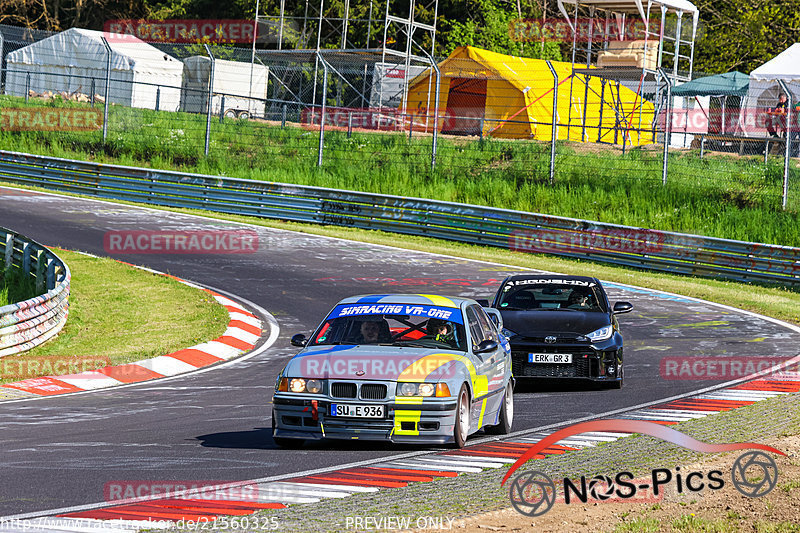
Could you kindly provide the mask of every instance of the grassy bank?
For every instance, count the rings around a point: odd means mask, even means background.
[[[3,357],[4,368],[23,369],[22,375],[0,374],[0,383],[15,381],[37,376],[34,366],[18,363],[31,360],[50,361],[46,368],[52,368],[54,361],[96,361],[98,366],[121,364],[165,354],[218,337],[226,328],[229,319],[226,311],[208,293],[189,287],[167,277],[150,273],[110,259],[93,257],[66,250],[55,251],[69,265],[72,274],[69,316],[66,326],[56,338],[23,354]]]
[[[13,303],[20,302],[37,296],[35,281],[29,276],[23,275],[21,271],[15,268],[0,270],[0,307]]]
[[[743,240],[800,246],[800,184],[790,181],[789,210],[781,210],[782,161],[775,155],[764,165],[763,156],[743,157],[716,154],[700,159],[695,151],[672,152],[667,186],[661,185],[661,149],[628,149],[624,155],[616,148],[570,143],[558,144],[555,185],[549,184],[549,144],[532,141],[441,137],[435,173],[430,171],[430,137],[416,133],[409,141],[407,133],[356,132],[349,139],[344,131],[329,130],[326,135],[323,167],[316,168],[318,131],[295,126],[282,129],[278,125],[255,121],[213,120],[209,157],[203,156],[205,117],[201,115],[110,107],[108,143],[103,144],[101,132],[0,132],[0,149],[71,158],[227,176],[438,199],[630,225]],[[0,107],[86,105],[53,100],[23,102],[21,98],[0,97]],[[792,160],[793,176],[800,177]]]

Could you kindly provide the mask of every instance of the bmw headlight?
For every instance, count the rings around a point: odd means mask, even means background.
[[[423,383],[399,382],[397,385],[396,396],[401,397],[450,397],[450,392],[448,386],[444,383]]]
[[[613,333],[613,326],[609,325],[596,330],[586,335],[587,338],[593,342],[595,342],[610,339]]]
[[[290,378],[283,377],[279,379],[278,392],[305,393],[312,393],[314,394],[322,392],[323,384],[322,380],[316,379]]]

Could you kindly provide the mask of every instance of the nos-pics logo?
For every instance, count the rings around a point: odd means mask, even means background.
[[[645,434],[701,453],[715,453],[739,450],[749,450],[736,459],[727,477],[720,469],[707,472],[682,472],[679,466],[673,470],[662,468],[651,470],[651,476],[635,479],[631,472],[619,472],[612,477],[603,475],[595,476],[589,479],[582,475],[577,481],[566,477],[557,485],[548,475],[539,471],[527,471],[516,476],[510,484],[509,491],[512,506],[520,513],[532,517],[547,513],[557,500],[563,500],[567,504],[576,502],[585,503],[591,498],[597,501],[635,498],[637,493],[648,492],[657,498],[667,486],[674,487],[677,492],[698,492],[705,489],[718,490],[724,487],[728,478],[736,489],[745,496],[755,498],[768,494],[777,484],[777,463],[763,451],[786,455],[773,447],[756,443],[738,443],[714,444],[702,442],[670,428],[652,422],[611,419],[579,423],[560,430],[542,439],[532,447],[512,465],[501,484],[505,483],[520,467],[549,446],[561,440],[580,433],[602,431]]]

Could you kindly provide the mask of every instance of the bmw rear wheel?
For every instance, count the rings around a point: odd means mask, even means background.
[[[466,442],[469,432],[470,420],[470,406],[469,395],[466,384],[462,384],[459,393],[456,408],[454,430],[454,444],[456,448],[463,448]]]
[[[485,430],[487,434],[500,435],[505,435],[510,433],[513,421],[514,408],[513,389],[511,382],[509,382],[506,387],[501,407],[499,413],[498,424],[493,426],[488,426]]]

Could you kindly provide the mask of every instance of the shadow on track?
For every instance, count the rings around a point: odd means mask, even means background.
[[[273,441],[271,428],[254,428],[253,430],[215,433],[195,437],[203,447],[238,449],[282,449]],[[361,451],[388,451],[397,453],[408,451],[419,451],[429,449],[447,449],[439,446],[429,447],[422,445],[413,445],[395,444],[390,442],[324,439],[305,441],[302,450],[344,451],[348,452]]]

